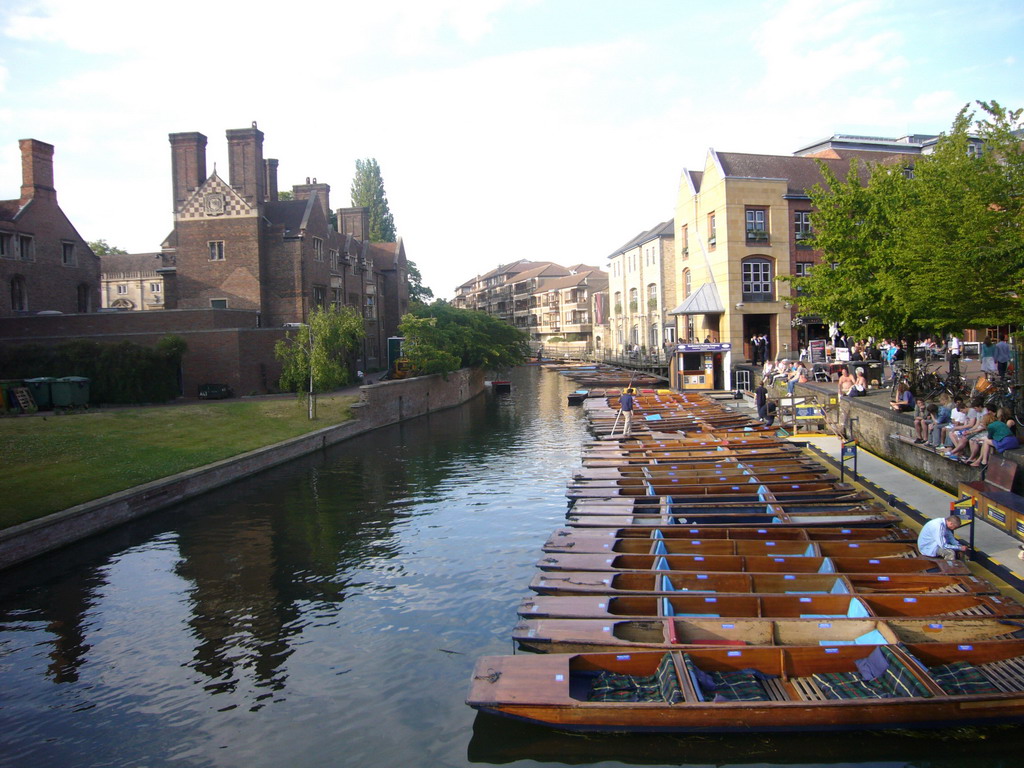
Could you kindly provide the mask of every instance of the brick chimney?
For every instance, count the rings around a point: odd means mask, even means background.
[[[337,214],[339,232],[344,235],[351,235],[360,240],[367,240],[369,237],[369,207],[339,208]]]
[[[226,132],[229,152],[229,184],[253,205],[259,204],[266,200],[265,187],[265,177],[266,171],[263,159],[263,144],[264,134],[257,128],[255,120],[250,128],[240,129],[231,129]]]
[[[172,151],[172,169],[173,201],[175,213],[179,210],[192,192],[206,180],[206,153],[207,137],[199,132],[169,133],[169,139]]]
[[[276,159],[264,159],[265,175],[265,188],[268,201],[278,201],[278,167],[279,161]]]
[[[24,139],[19,141],[22,157],[22,173],[23,181],[21,189],[21,202],[33,199],[43,199],[56,200],[53,175],[53,158],[54,146],[34,139]]]
[[[325,183],[318,183],[314,177],[311,181],[308,176],[305,184],[297,185],[293,185],[292,190],[296,200],[309,200],[316,192],[325,216],[329,220],[330,207],[329,202],[330,186]]]

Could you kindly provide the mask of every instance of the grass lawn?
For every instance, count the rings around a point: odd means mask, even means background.
[[[0,419],[0,444],[4,445],[0,485],[0,528],[4,528],[122,490],[352,419],[350,406],[359,400],[357,395],[320,395],[317,399],[317,419],[309,421],[305,401],[294,398],[219,401],[198,404],[104,410],[60,416],[51,415]]]

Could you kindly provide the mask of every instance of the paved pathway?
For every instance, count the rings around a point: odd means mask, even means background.
[[[869,481],[929,518],[948,515],[954,496],[875,455],[859,447],[857,461],[858,473]],[[1019,559],[1020,542],[1012,536],[983,521],[975,523],[974,541],[976,549],[984,553],[994,562],[1008,569],[1019,577],[1024,578],[1024,560]],[[840,442],[838,438],[830,436],[800,435],[800,442],[807,441],[838,462],[840,451]],[[967,542],[969,538],[968,528],[961,528],[957,536]],[[848,469],[853,469],[848,461]]]

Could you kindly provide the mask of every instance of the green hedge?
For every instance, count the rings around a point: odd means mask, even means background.
[[[180,337],[169,336],[162,339],[156,348],[142,346],[128,342],[105,344],[89,341],[74,341],[55,346],[32,345],[0,346],[0,379],[81,376],[90,379],[90,404],[123,404],[164,402],[180,396],[179,374],[181,358],[186,346]]]

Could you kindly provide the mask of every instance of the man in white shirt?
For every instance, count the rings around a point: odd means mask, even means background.
[[[950,336],[947,348],[949,368],[949,373],[959,375],[959,365],[961,354],[961,343],[959,337],[954,334]]]
[[[958,543],[953,533],[961,524],[960,518],[954,514],[944,518],[936,518],[931,520],[922,527],[917,542],[917,548],[923,556],[935,558],[942,557],[948,562],[952,562],[956,559],[957,553],[966,551],[969,547]]]

